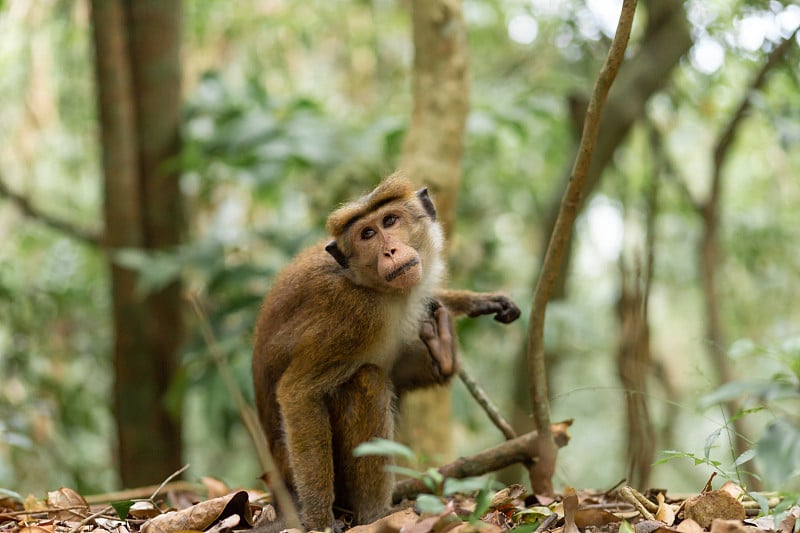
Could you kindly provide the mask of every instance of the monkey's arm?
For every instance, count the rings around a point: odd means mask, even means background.
[[[453,320],[447,310],[436,302],[432,307],[431,315],[420,324],[419,338],[409,342],[404,346],[402,352],[392,368],[391,377],[395,389],[395,393],[399,395],[407,391],[433,385],[446,383],[458,371],[457,346],[455,337]]]
[[[503,323],[511,323],[520,316],[520,310],[510,298],[500,293],[481,293],[463,290],[440,290],[435,292],[435,297],[441,301],[454,316],[464,315],[475,317],[482,315],[493,314],[496,321]]]

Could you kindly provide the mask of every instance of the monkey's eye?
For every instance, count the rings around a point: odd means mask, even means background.
[[[390,215],[385,216],[383,220],[383,226],[385,227],[389,227],[393,225],[397,222],[398,218],[397,216],[393,214],[388,214]]]
[[[375,230],[369,227],[363,229],[361,233],[361,237],[363,240],[367,240],[374,236],[377,232]]]

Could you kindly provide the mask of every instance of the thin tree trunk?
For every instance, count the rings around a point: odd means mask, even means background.
[[[131,58],[137,102],[137,126],[138,156],[143,198],[143,216],[145,244],[149,250],[172,249],[180,243],[184,225],[177,160],[180,146],[179,136],[181,103],[181,85],[180,50],[182,13],[180,0],[128,0],[131,43]],[[180,280],[148,295],[146,301],[149,332],[153,348],[149,356],[149,375],[158,390],[157,402],[150,424],[162,438],[157,446],[149,444],[150,454],[161,457],[156,474],[167,475],[181,465],[181,423],[180,402],[169,407],[164,400],[179,364],[179,350],[184,337]]]
[[[620,270],[621,288],[618,306],[620,329],[617,363],[618,371],[625,395],[626,426],[627,442],[626,458],[628,463],[628,481],[630,485],[641,490],[647,488],[655,451],[655,433],[648,406],[647,381],[651,368],[650,342],[646,308],[647,295],[642,291],[640,275],[637,273],[631,281],[631,275],[621,263]]]
[[[648,23],[641,41],[631,56],[621,68],[619,75],[609,94],[606,111],[601,119],[600,132],[593,157],[585,180],[583,199],[589,197],[600,182],[604,170],[611,161],[614,153],[625,140],[634,123],[646,114],[646,102],[668,82],[673,70],[692,45],[689,27],[681,0],[651,0],[646,3],[648,10]],[[529,431],[533,426],[530,414],[527,366],[527,360],[523,346],[518,357],[515,385],[513,422],[517,431]],[[561,197],[569,181],[570,173],[568,169],[563,175],[562,181],[549,205],[545,220],[541,227],[544,243],[552,233],[561,201]],[[566,276],[571,260],[571,244],[567,251],[549,301],[564,299]],[[547,353],[547,372],[551,375],[559,360],[556,355]]]
[[[539,460],[531,467],[530,477],[534,494],[553,494],[552,478],[555,470],[557,450],[550,424],[550,411],[544,357],[544,325],[547,304],[567,250],[569,238],[581,201],[586,174],[590,164],[604,106],[611,86],[622,62],[627,45],[637,4],[637,0],[624,0],[616,32],[606,59],[595,84],[586,114],[580,142],[569,182],[564,194],[533,297],[528,334],[527,356],[531,403],[538,433],[537,444],[539,451]]]
[[[180,209],[176,209],[177,177],[174,173],[165,178],[164,162],[177,156],[177,114],[179,110],[179,80],[170,72],[178,72],[177,44],[180,13],[177,2],[126,2],[122,0],[94,0],[91,4],[103,160],[105,235],[111,279],[115,368],[114,407],[117,424],[118,464],[122,483],[129,486],[149,484],[163,479],[180,467],[181,441],[179,413],[172,417],[166,410],[165,397],[176,366],[178,344],[183,336],[179,313],[179,287],[174,285],[161,293],[143,298],[137,291],[138,274],[115,263],[114,252],[121,248],[148,248],[176,244]],[[164,36],[147,36],[150,31]]]
[[[457,193],[460,185],[464,137],[469,95],[466,35],[460,0],[413,0],[412,15],[414,51],[413,90],[414,101],[410,127],[404,142],[401,166],[416,183],[430,186],[440,219],[448,236],[452,231]],[[411,444],[417,454],[432,461],[438,456],[449,457],[452,453],[450,389],[438,388],[408,394],[403,398],[398,435],[401,440]]]

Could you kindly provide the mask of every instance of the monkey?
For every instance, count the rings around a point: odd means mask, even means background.
[[[279,273],[264,299],[255,325],[252,370],[257,411],[278,469],[298,505],[304,528],[319,530],[334,526],[334,506],[352,511],[355,525],[369,523],[384,515],[390,507],[394,478],[385,468],[392,459],[380,456],[354,457],[353,448],[375,437],[392,439],[397,398],[408,391],[447,383],[459,371],[453,316],[494,314],[497,321],[509,324],[521,314],[514,302],[502,294],[441,289],[445,276],[443,231],[427,188],[416,190],[402,171],[396,171],[379,184],[372,192],[331,212],[325,226],[331,237],[304,250]]]

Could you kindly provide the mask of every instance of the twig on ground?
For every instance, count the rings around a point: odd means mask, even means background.
[[[620,488],[619,492],[621,497],[627,502],[634,506],[634,507],[642,516],[646,520],[654,520],[656,519],[643,503],[639,497],[637,497],[638,492],[634,489],[628,486]],[[644,499],[640,494],[639,496]]]
[[[166,485],[176,477],[188,469],[190,465],[186,464],[181,468],[176,471],[169,476],[159,485],[149,498],[150,501],[154,503],[155,499],[159,493],[164,487]]]

